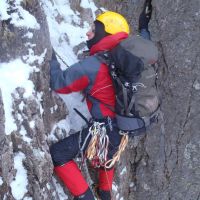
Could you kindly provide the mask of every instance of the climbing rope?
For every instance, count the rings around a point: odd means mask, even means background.
[[[58,57],[66,66],[66,67],[70,67],[69,66],[58,53],[53,49],[53,50]]]
[[[113,158],[109,160],[105,163],[104,167],[108,169],[114,166],[115,163],[120,160],[121,153],[124,151],[126,146],[127,146],[128,140],[128,135],[123,135],[123,136],[122,138],[119,146],[119,150],[114,154]]]

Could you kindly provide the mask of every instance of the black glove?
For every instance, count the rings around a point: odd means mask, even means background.
[[[139,17],[139,30],[144,29],[148,30],[148,24],[151,18],[152,12],[152,7],[151,0],[146,0],[144,4],[144,7]]]

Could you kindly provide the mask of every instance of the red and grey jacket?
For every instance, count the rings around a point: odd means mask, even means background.
[[[128,34],[121,32],[116,34],[107,36],[101,40],[90,49],[90,56],[82,61],[79,62],[71,66],[63,72],[60,68],[60,65],[57,60],[55,56],[52,56],[52,60],[50,62],[50,85],[52,89],[61,94],[67,94],[72,92],[83,91],[86,93],[87,99],[86,99],[88,107],[90,111],[93,118],[97,119],[101,119],[107,116],[113,117],[116,115],[106,105],[113,107],[115,106],[115,94],[114,89],[107,65],[101,62],[95,54],[99,52],[113,49],[117,45],[123,40],[127,38]],[[95,97],[90,99],[90,96]]]

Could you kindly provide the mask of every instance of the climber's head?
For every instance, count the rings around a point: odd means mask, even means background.
[[[87,32],[88,39],[87,44],[89,49],[103,38],[108,35],[112,35],[117,33],[120,32],[127,32],[125,33],[129,34],[129,26],[125,18],[121,15],[115,12],[110,11],[106,11],[98,16],[97,17],[90,31]]]

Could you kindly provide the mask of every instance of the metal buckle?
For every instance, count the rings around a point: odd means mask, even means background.
[[[121,135],[128,135],[129,133],[129,131],[124,131],[120,130],[119,133]]]

